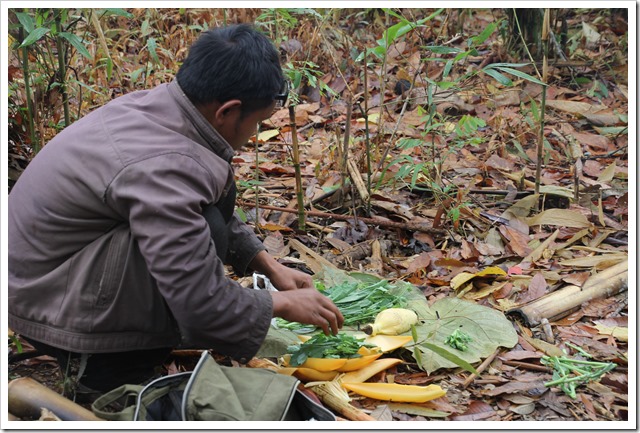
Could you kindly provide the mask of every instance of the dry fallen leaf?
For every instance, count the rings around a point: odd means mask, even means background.
[[[467,409],[463,414],[450,417],[451,420],[458,421],[473,421],[482,420],[493,416],[497,413],[490,405],[484,402],[480,401],[472,401],[469,405]]]
[[[529,226],[541,225],[545,225],[565,227],[582,228],[590,227],[592,225],[584,215],[576,211],[561,209],[549,209],[529,218],[525,218]]]
[[[613,327],[600,324],[596,324],[595,327],[601,335],[610,335],[617,339],[617,340],[627,342],[628,340],[628,328],[624,327]]]

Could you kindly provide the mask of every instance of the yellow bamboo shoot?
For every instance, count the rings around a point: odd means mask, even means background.
[[[300,367],[304,368],[308,368],[323,372],[335,371],[346,364],[347,359],[318,358],[317,358],[308,358]]]
[[[384,383],[342,383],[342,386],[346,389],[357,393],[363,396],[380,400],[398,402],[408,402],[421,403],[441,397],[447,392],[437,385],[422,386]]]
[[[389,308],[378,313],[373,324],[365,325],[362,329],[366,334],[374,336],[378,334],[393,335],[398,335],[410,330],[412,325],[417,324],[418,320],[417,314],[411,310],[400,308]]]
[[[413,340],[412,336],[396,336],[386,335],[378,334],[380,335],[370,336],[364,339],[365,343],[372,344],[378,347],[383,353],[390,352],[403,346]]]
[[[373,354],[362,356],[358,358],[353,358],[347,359],[346,363],[342,366],[335,371],[342,372],[349,372],[361,369],[374,361],[382,355],[382,352]]]
[[[360,383],[364,382],[375,375],[394,366],[403,362],[401,359],[393,358],[381,358],[383,359],[378,359],[358,370],[346,373],[338,379],[342,383]]]
[[[338,375],[338,371],[331,371],[323,372],[316,370],[308,368],[284,367],[278,370],[277,372],[285,375],[294,376],[299,379],[304,383],[318,381],[330,381],[334,379]]]

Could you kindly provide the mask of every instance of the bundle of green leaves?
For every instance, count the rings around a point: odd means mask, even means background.
[[[361,356],[357,351],[362,347],[374,347],[376,346],[364,342],[364,339],[359,339],[343,333],[339,333],[336,335],[327,335],[320,333],[301,344],[288,346],[287,350],[291,355],[289,363],[293,367],[301,365],[309,358],[331,358],[340,359],[357,358]]]
[[[343,314],[345,326],[352,326],[372,322],[380,311],[390,308],[403,308],[406,304],[406,298],[402,295],[391,293],[391,289],[396,287],[385,280],[381,280],[373,284],[359,281],[347,281],[331,287],[326,287],[320,282],[316,282],[316,288],[332,300]],[[295,322],[290,322],[277,317],[276,322],[278,328],[288,329],[298,333],[307,333],[314,332],[317,328]]]

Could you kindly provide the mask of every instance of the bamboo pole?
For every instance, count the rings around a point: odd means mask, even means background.
[[[507,314],[516,314],[522,317],[528,326],[539,325],[544,318],[550,321],[556,320],[569,314],[576,310],[584,303],[593,300],[613,296],[627,289],[628,281],[628,261],[623,261],[589,278],[582,287],[570,285],[542,297],[530,303],[508,310]]]
[[[541,170],[543,154],[544,140],[545,113],[546,105],[546,93],[548,78],[548,67],[547,63],[550,22],[549,16],[550,12],[548,8],[545,9],[542,30],[543,55],[542,82],[544,83],[542,87],[540,113],[540,119],[537,153],[535,181],[535,194],[539,193],[541,178]]]
[[[363,180],[360,172],[357,167],[356,163],[351,159],[347,159],[347,168],[350,176],[353,181],[353,183],[356,187],[358,193],[365,204],[370,202],[370,198],[368,190]]]
[[[364,66],[363,70],[364,78],[363,76],[364,88],[364,110],[359,103],[359,107],[365,121],[365,139],[366,153],[367,175],[367,183],[368,199],[366,203],[366,213],[367,217],[371,217],[371,201],[370,197],[371,193],[371,180],[372,176],[371,165],[371,148],[368,115],[368,101],[369,97],[368,84],[367,48],[363,49],[363,60]]]
[[[45,408],[51,411],[63,421],[103,421],[90,411],[66,398],[27,376],[10,381],[8,385],[8,390],[7,399],[9,412],[21,418],[30,419],[38,419],[41,414],[41,409]]]
[[[25,86],[25,91],[27,102],[27,113],[30,137],[31,139],[31,144],[35,154],[40,150],[40,145],[38,142],[38,137],[36,136],[34,120],[35,110],[32,98],[32,91],[30,81],[29,59],[28,46],[24,46],[21,51],[22,57],[22,63]],[[20,26],[20,39],[22,43],[25,37],[24,33],[24,29]]]
[[[58,62],[58,69],[60,89],[62,98],[65,123],[65,127],[70,125],[69,103],[69,99],[67,91],[66,76],[66,58],[64,42],[62,37],[58,34],[56,37],[56,42]],[[57,26],[58,32],[62,32],[61,13],[59,9],[55,15],[55,21]]]
[[[290,105],[289,108],[289,114],[292,139],[292,144],[293,162],[295,173],[296,189],[296,193],[298,205],[298,229],[304,232],[305,230],[305,221],[304,198],[304,192],[302,188],[301,172],[300,168],[299,151],[294,106]]]
[[[349,149],[350,135],[352,111],[352,100],[349,95],[346,102],[347,108],[344,137],[343,138],[343,143],[341,153],[341,185],[340,206],[344,203],[345,198],[347,194],[347,184],[346,179],[349,172]]]
[[[90,20],[96,32],[100,45],[107,60],[107,79],[110,80],[113,68],[113,59],[111,58],[109,48],[101,25],[98,17],[94,11],[92,11],[90,16]],[[118,71],[117,67],[115,71]]]

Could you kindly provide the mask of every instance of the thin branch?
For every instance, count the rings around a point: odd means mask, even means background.
[[[413,231],[418,231],[441,235],[447,234],[446,230],[431,227],[424,224],[410,221],[406,222],[397,222],[384,219],[377,217],[366,218],[364,217],[358,217],[358,220],[370,225],[376,225],[382,227],[396,228]],[[337,220],[346,221],[353,220],[354,216],[348,215],[336,214],[317,211],[303,211],[305,215],[322,218],[331,218]],[[300,209],[284,208],[266,205],[262,204],[261,208],[264,209],[284,212],[295,213],[299,212]],[[242,201],[240,205],[248,207],[253,207],[254,203]]]

